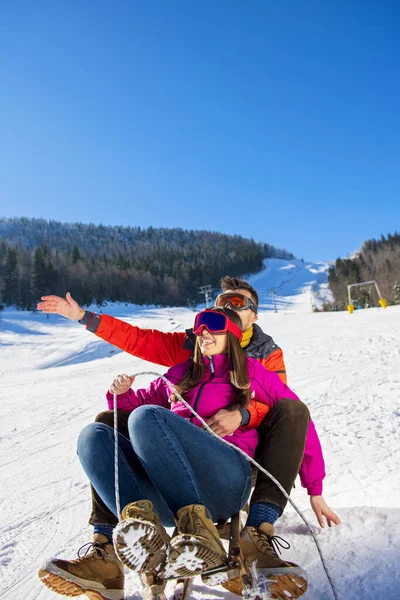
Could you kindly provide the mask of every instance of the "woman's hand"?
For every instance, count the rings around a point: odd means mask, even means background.
[[[222,438],[228,436],[239,428],[241,424],[242,420],[242,414],[239,410],[235,410],[229,411],[225,409],[221,409],[205,422],[209,425],[209,426],[218,436]]]
[[[325,526],[324,516],[329,527],[331,527],[332,523],[338,525],[341,523],[340,519],[336,513],[330,509],[323,497],[324,496],[310,496],[310,500],[311,506],[317,518],[319,524],[323,529]]]
[[[126,393],[130,389],[132,384],[135,379],[135,376],[129,376],[125,374],[121,374],[116,377],[110,387],[109,389],[109,393],[118,395]]]
[[[40,299],[43,301],[37,305],[37,309],[45,313],[51,313],[58,314],[72,320],[80,320],[84,317],[85,312],[72,297],[70,293],[68,292],[65,299],[54,295],[44,296]]]

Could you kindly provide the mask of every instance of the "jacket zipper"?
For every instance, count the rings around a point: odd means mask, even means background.
[[[201,385],[197,394],[193,407],[194,411],[198,412],[197,411],[198,406],[200,399],[204,386],[212,380],[214,376],[215,372],[212,356],[209,357],[211,375],[210,379],[202,384]],[[190,422],[194,422],[193,421],[195,415],[192,414],[190,418]]]

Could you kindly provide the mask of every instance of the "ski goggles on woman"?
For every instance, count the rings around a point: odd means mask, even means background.
[[[239,293],[233,293],[229,292],[221,294],[216,298],[215,302],[215,306],[224,308],[225,307],[230,308],[233,310],[238,311],[250,309],[257,314],[257,305],[248,297]]]
[[[193,333],[196,335],[200,335],[204,328],[211,334],[225,334],[229,331],[235,335],[240,342],[242,338],[242,330],[225,315],[222,313],[211,309],[200,312],[196,315],[194,324]]]

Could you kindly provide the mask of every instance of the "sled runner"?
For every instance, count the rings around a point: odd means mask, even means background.
[[[248,578],[242,555],[240,549],[240,514],[238,513],[231,518],[230,522],[218,526],[221,539],[229,539],[228,561],[225,565],[202,573],[201,577],[204,584],[213,587],[219,584],[231,582],[229,588],[233,593],[240,592],[242,587],[241,578],[245,578],[246,583]],[[145,593],[144,600],[167,600],[164,590],[164,585],[165,581],[169,581],[173,578],[159,579],[154,577],[146,578],[142,576],[141,580],[145,588]],[[189,586],[192,578],[180,579],[176,579],[176,586],[174,596],[174,600],[187,600]]]
[[[202,582],[209,587],[221,585],[232,593],[242,597],[246,600],[287,600],[291,598],[295,599],[304,594],[307,588],[307,579],[306,574],[303,570],[295,575],[281,577],[280,573],[264,575],[262,570],[258,571],[255,565],[248,567],[241,551],[240,544],[240,535],[241,529],[240,512],[231,518],[229,522],[217,526],[221,539],[229,540],[228,561],[224,566],[201,573]],[[173,579],[158,579],[146,580],[142,576],[142,581],[145,591],[144,600],[167,600],[164,590],[166,581],[170,581]],[[190,594],[190,585],[192,578],[177,579],[173,600],[189,600]]]

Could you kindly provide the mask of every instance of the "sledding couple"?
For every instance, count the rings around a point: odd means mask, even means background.
[[[124,565],[140,574],[149,582],[166,574],[186,578],[223,566],[227,558],[215,524],[227,520],[245,506],[251,493],[252,471],[246,457],[218,439],[223,438],[259,461],[290,492],[298,473],[310,496],[311,504],[321,526],[341,522],[322,497],[322,482],[325,475],[321,447],[307,408],[287,386],[282,351],[256,324],[258,299],[255,289],[241,279],[224,277],[215,308],[197,313],[192,331],[169,333],[141,329],[109,316],[85,312],[71,297],[46,296],[38,306],[40,310],[78,320],[99,337],[136,356],[171,367],[165,376],[219,437],[210,435],[161,378],[154,380],[148,389],[131,390],[133,379],[125,375],[116,378],[107,394],[109,409],[113,407],[113,393],[117,394],[119,426],[119,487],[122,516],[118,523],[115,495],[113,414],[111,410],[101,414],[80,433],[77,454],[92,485],[93,508],[90,522],[94,527],[93,543],[86,554],[74,560],[51,559],[39,573],[44,584],[63,596],[86,594],[89,599],[120,600],[124,597]],[[274,524],[285,508],[287,498],[267,476],[259,472],[252,497],[246,526],[241,535],[241,547],[248,564],[254,563],[269,576],[271,598],[300,597],[307,588],[305,572],[295,564],[283,561],[275,551]],[[240,580],[222,584],[236,593],[240,587]],[[172,539],[164,527],[174,527]]]

